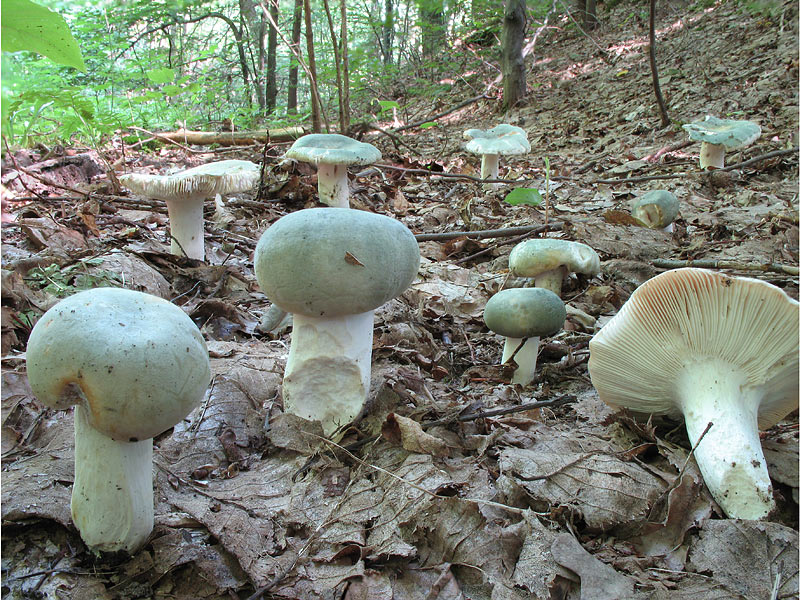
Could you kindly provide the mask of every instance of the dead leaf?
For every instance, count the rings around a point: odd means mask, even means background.
[[[400,445],[408,451],[436,456],[445,456],[449,454],[448,447],[444,441],[425,432],[417,421],[390,412],[381,429],[382,436],[392,443]]]
[[[555,561],[564,567],[578,574],[581,580],[581,600],[617,600],[633,597],[634,587],[634,580],[624,576],[586,551],[576,539],[570,534],[563,533],[558,535],[551,546],[551,551]]]
[[[361,261],[348,251],[346,251],[345,254],[345,261],[349,264],[353,265],[362,266],[363,268],[364,264]]]

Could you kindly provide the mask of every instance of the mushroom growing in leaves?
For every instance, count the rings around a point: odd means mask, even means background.
[[[660,229],[667,232],[673,232],[672,223],[677,216],[679,209],[679,203],[675,195],[666,190],[653,190],[642,195],[634,200],[631,211],[633,217],[650,229]]]
[[[517,365],[511,382],[525,386],[534,380],[540,337],[553,334],[562,328],[566,317],[565,305],[561,299],[551,291],[543,288],[513,288],[500,291],[490,298],[484,309],[484,320],[488,328],[494,332],[505,337],[502,359],[503,364],[512,358]]]
[[[255,251],[255,271],[260,287],[277,307],[293,314],[292,340],[283,382],[284,411],[311,420],[320,420],[326,435],[353,421],[361,411],[369,392],[374,309],[402,293],[412,282],[418,270],[420,258],[418,243],[409,229],[397,220],[382,215],[342,208],[317,208],[301,210],[284,216],[270,226],[260,238]]]
[[[51,408],[64,409],[74,405],[75,473],[71,504],[72,518],[86,544],[97,551],[135,551],[145,543],[154,525],[152,467],[153,437],[175,425],[201,401],[211,377],[205,341],[195,324],[179,307],[149,294],[118,288],[94,288],[66,298],[47,311],[34,326],[27,347],[27,371],[31,389],[39,400]]]
[[[381,153],[377,148],[369,143],[361,142],[340,134],[310,134],[297,139],[286,153],[285,157],[317,165],[318,171],[318,189],[320,202],[333,207],[349,208],[349,195],[350,197],[347,175],[347,166],[371,164],[381,159]]]
[[[619,311],[590,341],[589,372],[601,399],[609,404],[645,414],[683,416],[695,457],[710,493],[730,518],[762,519],[774,508],[772,488],[758,430],[769,428],[798,406],[798,347],[799,305],[776,286],[755,279],[735,278],[703,269],[682,268],[660,274],[638,287]]]
[[[725,152],[750,145],[760,137],[761,129],[759,125],[753,122],[742,120],[719,119],[710,115],[699,121],[683,125],[684,129],[688,132],[691,140],[702,142],[700,152],[700,169],[723,168],[725,164],[724,160]]]
[[[529,153],[531,149],[526,132],[522,128],[508,124],[501,124],[487,130],[475,129],[466,130],[463,135],[465,139],[469,140],[466,146],[467,150],[482,157],[481,170],[481,179],[497,179],[499,175],[499,156]]]
[[[203,260],[205,255],[203,204],[205,199],[248,190],[254,187],[260,178],[260,167],[254,163],[240,160],[225,160],[198,166],[169,176],[133,173],[119,176],[120,182],[135,193],[146,197],[165,201],[168,209],[171,234],[171,252],[176,255]]]
[[[598,273],[600,269],[599,255],[590,247],[583,243],[551,238],[543,238],[524,241],[513,248],[509,256],[509,269],[516,276],[534,278],[534,286],[549,289],[560,297],[563,280],[571,272],[593,275]]]

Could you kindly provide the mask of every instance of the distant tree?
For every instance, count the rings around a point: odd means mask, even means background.
[[[523,48],[527,21],[525,0],[506,0],[503,23],[502,40],[502,65],[503,93],[503,110],[506,111],[512,108],[526,96],[526,77],[523,53]]]
[[[596,29],[599,24],[596,11],[596,0],[577,0],[577,15],[581,23],[584,30],[589,31]]]
[[[444,47],[446,28],[444,0],[417,0],[419,12],[419,24],[421,28],[421,39],[422,57],[428,60],[436,58]]]
[[[311,93],[311,106],[312,132],[321,132],[322,128],[321,107],[317,84],[317,74],[312,19],[312,12],[310,4],[310,0],[303,0],[304,23],[305,27],[307,58],[307,72]]]
[[[271,114],[275,109],[277,101],[277,29],[271,26],[268,31],[267,49],[266,56],[266,84],[264,109],[267,114]],[[269,0],[269,11],[273,22],[279,23],[279,7],[278,0]]]
[[[392,59],[395,19],[395,10],[393,0],[385,0],[385,15],[382,26],[380,41],[382,61],[386,65],[392,64]]]
[[[293,52],[290,64],[288,80],[287,113],[292,114],[297,114],[298,100],[297,96],[298,86],[299,62]],[[291,43],[297,54],[301,54],[300,40],[301,36],[303,12],[303,0],[295,0],[292,21],[292,34]]]

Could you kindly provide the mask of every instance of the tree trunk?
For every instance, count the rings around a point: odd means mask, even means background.
[[[381,52],[384,65],[388,65],[392,64],[392,58],[395,17],[393,0],[385,0],[385,17],[382,25],[381,46]]]
[[[344,121],[344,90],[342,76],[341,54],[340,47],[335,28],[329,4],[329,0],[323,0],[323,5],[328,23],[334,57],[337,87],[339,112],[340,131],[343,135],[347,130]]]
[[[311,103],[312,131],[318,133],[322,131],[321,110],[320,101],[317,86],[316,64],[314,46],[312,20],[310,0],[303,0],[305,32],[308,62],[308,73],[310,89]]]
[[[290,61],[290,66],[288,80],[287,113],[292,114],[297,114],[297,97],[299,66],[298,59],[292,54]],[[293,15],[292,34],[291,43],[296,50],[298,55],[301,53],[300,41],[301,35],[303,0],[295,0]]]
[[[277,31],[274,27],[270,27],[268,32],[266,64],[266,81],[265,104],[265,110],[267,114],[271,114],[275,110],[277,99],[277,76],[276,72],[277,64]],[[269,0],[269,11],[272,17],[272,22],[279,23],[279,9],[278,0]]]
[[[445,22],[444,4],[443,0],[418,0],[419,4],[420,24],[422,31],[421,37],[422,55],[423,59],[432,59],[437,58],[444,46],[446,29]]]
[[[580,20],[582,28],[586,31],[591,31],[597,28],[599,24],[596,11],[596,0],[577,0],[576,20]]]
[[[243,32],[248,31],[251,46],[257,47],[257,55],[254,60],[251,53],[251,63],[255,74],[253,82],[260,113],[265,113],[265,97],[263,80],[259,74],[265,73],[265,48],[264,44],[265,34],[265,20],[261,13],[261,6],[252,0],[239,0],[239,9],[240,13],[239,26]]]
[[[342,134],[345,134],[349,130],[351,117],[350,112],[349,75],[349,56],[348,47],[349,39],[347,25],[347,13],[345,0],[340,0],[341,25],[340,30],[341,53],[342,65],[343,91],[343,114],[341,120]]]
[[[506,0],[502,37],[502,65],[503,87],[503,112],[510,109],[526,97],[526,78],[523,49],[527,19],[525,0]]]

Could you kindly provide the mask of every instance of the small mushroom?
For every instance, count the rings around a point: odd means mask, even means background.
[[[679,209],[679,203],[675,195],[666,190],[652,190],[635,199],[632,208],[632,216],[638,220],[647,227],[653,229],[660,229],[666,232],[673,232],[672,223],[677,216]]]
[[[27,372],[31,388],[38,399],[51,408],[66,409],[74,405],[75,471],[71,503],[72,519],[86,544],[93,550],[134,552],[145,543],[154,525],[152,468],[153,438],[178,423],[201,401],[211,377],[205,341],[195,324],[179,307],[149,294],[118,288],[94,288],[66,298],[47,311],[32,328],[27,348]]]
[[[798,303],[770,283],[748,278],[735,278],[698,268],[683,268],[662,273],[637,288],[620,310],[590,341],[589,373],[601,399],[608,404],[644,414],[683,416],[694,454],[707,486],[719,506],[731,518],[762,519],[775,507],[770,479],[759,436],[759,428],[767,429],[798,407],[798,326]]]
[[[203,205],[205,199],[248,190],[254,187],[260,178],[260,167],[254,163],[240,160],[225,160],[198,166],[169,176],[133,173],[119,176],[119,181],[135,193],[146,197],[165,201],[168,209],[171,234],[171,252],[176,255],[203,260],[205,255]]]
[[[283,217],[270,226],[259,240],[255,252],[255,271],[260,287],[277,307],[293,314],[292,339],[283,382],[284,410],[309,420],[320,420],[327,435],[354,420],[361,412],[369,391],[374,310],[406,289],[417,274],[420,258],[418,245],[411,231],[397,220],[382,215],[342,208],[316,208],[297,211]]]
[[[376,147],[368,143],[361,142],[340,134],[310,134],[297,139],[286,153],[285,157],[317,165],[318,169],[318,190],[320,202],[333,207],[349,208],[349,195],[350,197],[347,175],[347,165],[362,165],[374,163],[381,158],[381,153]]]
[[[484,309],[484,320],[488,328],[494,332],[505,337],[502,359],[504,364],[512,357],[517,366],[511,382],[525,386],[534,380],[540,337],[553,334],[562,328],[566,317],[565,305],[561,299],[551,291],[543,288],[514,288],[500,291],[490,298]]]
[[[467,150],[482,157],[481,170],[481,179],[497,179],[499,175],[499,155],[507,155],[524,154],[530,152],[531,148],[526,132],[522,128],[508,124],[501,124],[487,130],[475,129],[466,130],[463,135],[465,139],[470,140],[466,145]],[[493,187],[497,187],[501,184],[493,184]]]
[[[700,158],[700,169],[723,168],[725,152],[750,145],[760,137],[762,128],[756,123],[744,120],[737,120],[721,119],[708,115],[702,120],[683,125],[684,129],[688,132],[691,140],[701,141]]]
[[[594,275],[600,271],[599,256],[592,248],[583,243],[551,238],[542,238],[525,241],[515,246],[509,256],[509,269],[516,276],[534,278],[534,286],[549,289],[560,297],[563,280],[571,272]]]

